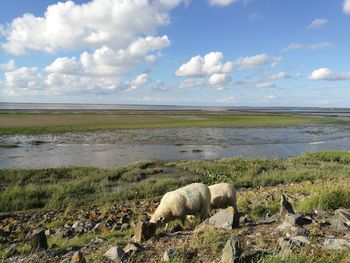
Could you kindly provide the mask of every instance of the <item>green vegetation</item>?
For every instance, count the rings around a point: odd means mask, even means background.
[[[347,152],[319,152],[317,153],[308,153],[294,158],[290,158],[286,160],[276,159],[256,159],[232,158],[216,161],[186,161],[178,163],[177,167],[200,176],[202,181],[207,184],[212,184],[218,182],[226,182],[234,184],[237,187],[252,187],[271,186],[280,184],[284,184],[309,180],[313,181],[323,179],[348,178],[350,175],[350,154]]]
[[[129,112],[75,113],[54,112],[48,113],[4,113],[0,114],[0,135],[25,134],[34,134],[57,133],[105,130],[121,129],[140,128],[171,128],[194,127],[247,127],[276,126],[297,125],[309,123],[334,123],[334,121],[309,117],[280,115],[241,115],[231,112],[189,112],[191,111],[151,112],[140,111],[138,112]]]
[[[160,162],[139,162],[126,167],[108,170],[104,169],[83,167],[67,168],[37,169],[4,169],[0,170],[0,212],[40,208],[51,209],[71,207],[76,207],[94,204],[106,204],[135,199],[152,198],[159,196],[168,191],[192,182],[196,179],[185,174],[172,176],[162,173],[163,170]]]
[[[328,254],[324,253],[319,254],[321,255],[316,255],[315,253],[311,253],[304,251],[306,252],[299,253],[295,253],[284,257],[280,255],[276,255],[268,256],[262,259],[259,263],[335,263],[333,262],[342,263],[346,263],[350,262],[350,252],[346,251],[347,252],[333,252]]]
[[[285,160],[277,159],[254,159],[232,158],[219,161],[185,161],[168,164],[157,161],[153,162],[140,162],[124,167],[113,169],[106,169],[82,167],[42,169],[0,169],[0,212],[41,208],[50,209],[85,206],[95,204],[102,205],[129,200],[148,198],[158,198],[166,192],[190,183],[200,181],[209,184],[220,182],[229,182],[241,189],[238,201],[242,211],[254,217],[258,217],[267,213],[275,213],[278,209],[278,204],[281,190],[292,195],[299,194],[304,199],[296,205],[302,212],[317,208],[326,209],[335,209],[339,207],[350,207],[350,193],[348,189],[350,177],[350,152],[319,152],[306,154]],[[175,165],[177,169],[175,173],[166,174],[164,168],[170,165]],[[298,188],[294,187],[291,183],[300,183]],[[272,189],[271,186],[280,186]]]

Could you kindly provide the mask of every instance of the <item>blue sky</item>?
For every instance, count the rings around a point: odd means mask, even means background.
[[[303,106],[348,107],[350,100],[350,33],[350,0],[311,0],[305,1],[251,0],[105,0],[56,2],[58,1],[13,0],[0,2],[0,101],[19,102],[129,103],[146,104],[257,106]]]

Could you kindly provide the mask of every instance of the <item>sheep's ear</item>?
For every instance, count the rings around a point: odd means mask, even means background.
[[[160,222],[163,222],[165,219],[162,215],[159,219]]]

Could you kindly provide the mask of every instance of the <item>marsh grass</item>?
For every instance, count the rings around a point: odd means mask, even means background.
[[[107,205],[128,200],[158,197],[166,192],[195,181],[195,177],[189,176],[185,173],[180,175],[176,174],[172,175],[167,175],[163,173],[163,164],[159,162],[150,162],[138,162],[126,167],[118,168],[109,170],[105,169],[84,167],[66,168],[40,169],[6,169],[0,170],[0,180],[1,184],[0,199],[0,212],[34,209],[39,208],[50,209],[65,208],[69,207],[71,208],[94,204],[99,205]]]
[[[257,127],[276,126],[295,125],[311,123],[334,123],[334,121],[301,116],[273,115],[239,115],[228,112],[191,112],[187,111],[181,112],[171,112],[166,115],[161,112],[145,112],[142,111],[129,114],[124,112],[116,113],[50,113],[4,113],[0,114],[0,135],[25,134],[35,134],[56,133],[75,132],[105,130],[122,129],[127,129],[172,128],[201,127],[203,128],[212,127]]]
[[[172,163],[152,162],[138,162],[125,167],[110,169],[105,169],[84,167],[41,169],[6,169],[0,170],[0,212],[42,208],[46,209],[71,208],[88,205],[107,205],[128,200],[151,198],[158,198],[168,191],[173,190],[189,183],[201,181],[209,185],[220,182],[229,182],[240,188],[238,201],[242,211],[258,218],[268,213],[274,214],[277,210],[281,191],[295,195],[300,195],[305,198],[297,204],[298,208],[303,211],[319,208],[323,209],[350,208],[350,190],[347,190],[350,174],[350,152],[319,152],[317,153],[310,153],[284,160],[280,159],[255,159],[231,158],[218,161],[184,161]],[[164,174],[165,168],[170,165],[176,166],[176,174]],[[279,191],[270,192],[269,187],[280,186]],[[293,189],[293,183],[301,183],[299,188]]]

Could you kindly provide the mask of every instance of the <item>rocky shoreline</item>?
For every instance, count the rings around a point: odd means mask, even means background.
[[[8,247],[3,256],[3,262],[144,262],[157,262],[161,261],[184,262],[257,262],[263,258],[273,255],[278,255],[284,257],[303,251],[314,254],[326,256],[334,251],[348,251],[350,247],[350,210],[344,209],[338,209],[334,211],[316,211],[306,214],[300,214],[295,212],[287,197],[281,196],[281,210],[279,214],[271,215],[267,214],[264,218],[255,221],[248,215],[241,215],[237,225],[237,215],[232,208],[220,210],[210,218],[200,224],[192,223],[184,226],[174,223],[169,230],[158,229],[156,234],[144,241],[131,236],[146,229],[136,230],[140,221],[147,221],[146,212],[152,212],[159,205],[157,201],[147,200],[118,205],[106,211],[97,207],[68,212],[63,210],[14,214],[2,214],[0,226],[0,245]],[[47,240],[58,238],[68,243],[73,239],[86,235],[92,238],[85,243],[59,248],[54,243],[48,246]],[[212,244],[216,245],[215,235],[221,237],[220,244],[214,253],[207,253],[204,246]],[[110,233],[117,236],[124,232],[123,237],[113,244],[113,240],[107,239]],[[198,245],[192,241],[204,236],[210,240]],[[24,244],[28,244],[27,250],[21,252],[18,247]],[[93,255],[99,255],[96,259]]]

